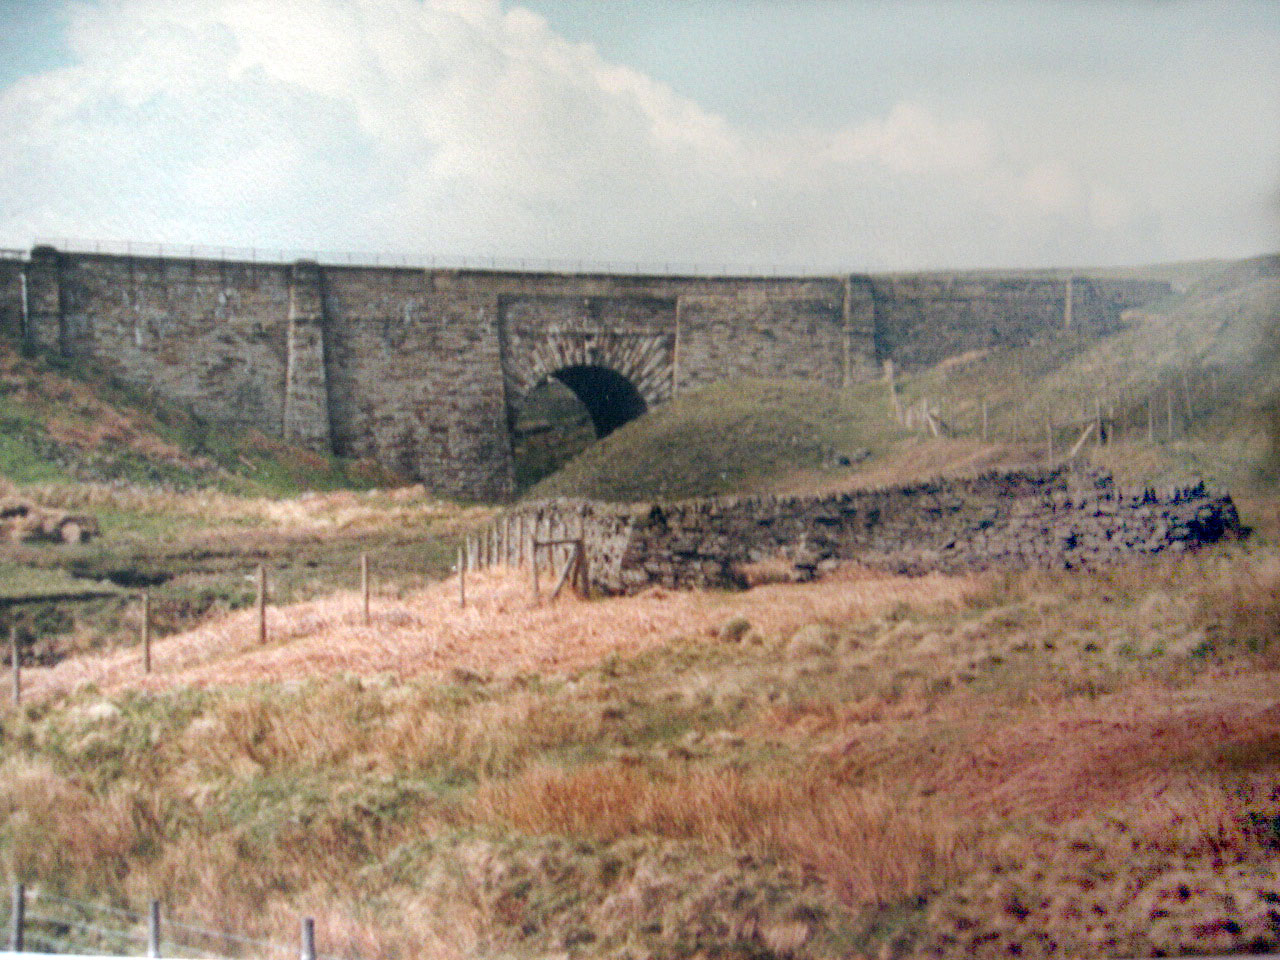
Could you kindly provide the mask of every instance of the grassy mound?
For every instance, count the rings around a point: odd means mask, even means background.
[[[880,454],[904,434],[890,418],[883,388],[872,384],[841,391],[800,381],[744,380],[721,383],[679,396],[620,429],[580,454],[560,471],[533,487],[526,497],[579,496],[616,501],[705,496],[749,492],[798,470],[842,466],[841,457],[850,464]]]

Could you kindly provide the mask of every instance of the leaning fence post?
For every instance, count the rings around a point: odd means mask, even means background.
[[[23,884],[15,881],[12,888],[11,929],[9,940],[9,950],[14,953],[21,953],[24,949],[23,929],[24,925],[25,901],[25,890]]]
[[[535,536],[531,543],[531,567],[533,590],[535,599],[540,598],[539,574],[538,541],[536,538],[537,527],[535,523]]]
[[[301,925],[302,942],[301,949],[300,960],[315,960],[316,956],[315,948],[314,925],[314,920],[309,917],[303,917]]]
[[[152,899],[150,903],[148,918],[147,953],[148,958],[157,958],[161,957],[160,946],[160,901]]]

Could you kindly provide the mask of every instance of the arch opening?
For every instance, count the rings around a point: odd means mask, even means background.
[[[607,436],[619,427],[643,414],[647,408],[646,402],[633,383],[623,375],[602,366],[570,366],[556,372],[552,375],[571,390],[587,410],[598,439]]]
[[[601,366],[575,365],[558,370],[515,399],[509,412],[516,486],[521,492],[557,470],[592,443],[645,412],[647,404],[635,386],[624,376]]]

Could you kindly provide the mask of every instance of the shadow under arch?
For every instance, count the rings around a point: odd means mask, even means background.
[[[647,404],[636,386],[626,377],[606,367],[593,365],[573,365],[556,371],[551,375],[573,391],[588,412],[598,439],[607,436],[615,430],[646,412]]]

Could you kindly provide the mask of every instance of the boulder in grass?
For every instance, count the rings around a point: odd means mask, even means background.
[[[718,635],[721,640],[732,642],[741,642],[751,629],[751,622],[743,616],[737,615],[727,620],[719,629]]]

